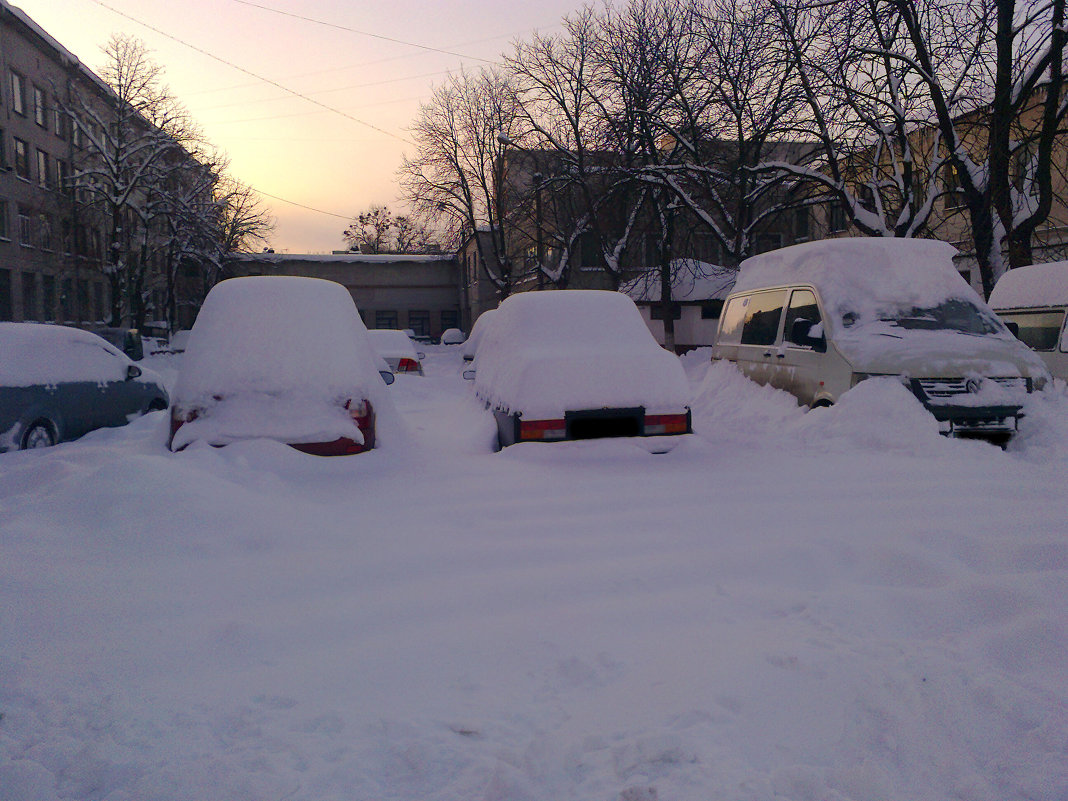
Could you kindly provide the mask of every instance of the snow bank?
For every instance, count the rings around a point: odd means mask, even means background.
[[[841,327],[843,317],[850,314],[860,323],[874,321],[899,309],[935,307],[947,300],[961,300],[976,304],[980,299],[954,267],[952,259],[957,250],[948,243],[932,240],[873,238],[840,238],[802,244],[772,251],[749,258],[742,262],[734,292],[794,283],[811,284],[818,290],[832,319],[831,325]]]
[[[589,289],[523,293],[507,298],[498,309],[490,329],[484,336],[475,361],[475,393],[491,406],[537,419],[562,417],[566,410],[643,407],[652,413],[678,411],[689,404],[689,388],[678,358],[657,345],[631,299],[619,293]]]
[[[989,305],[995,309],[1061,306],[1068,305],[1068,260],[1032,265],[1009,270],[1001,276],[994,288],[989,299]]]

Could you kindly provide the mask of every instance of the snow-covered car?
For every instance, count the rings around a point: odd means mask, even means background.
[[[999,279],[990,296],[989,304],[1015,335],[1038,354],[1054,377],[1068,379],[1068,275],[1068,260],[1022,267],[1008,271]]]
[[[315,455],[349,455],[371,450],[376,443],[376,407],[389,402],[384,386],[393,374],[380,372],[364,326],[348,291],[338,283],[306,277],[271,276],[235,278],[218,283],[209,293],[191,331],[176,384],[172,408],[170,449],[177,451],[198,440],[218,446],[249,438],[270,438]]]
[[[94,429],[124,425],[137,416],[168,407],[168,396],[162,378],[154,372],[136,365],[123,353],[95,333],[58,325],[2,322],[0,326],[0,451],[43,447],[75,439]]]
[[[878,376],[897,377],[940,422],[943,433],[1001,439],[1013,433],[1028,393],[1044,385],[1049,376],[1040,359],[1015,338],[961,276],[952,262],[957,250],[947,243],[931,240],[843,238],[796,245],[746,259],[722,314],[712,357],[732,361],[752,380],[788,391],[806,406],[831,405],[859,381]]]
[[[385,361],[392,372],[397,373],[423,375],[422,360],[426,357],[423,353],[417,352],[411,339],[403,330],[391,329],[369,329],[368,334],[373,348]]]
[[[595,290],[564,290],[515,294],[502,302],[479,346],[477,356],[464,377],[473,379],[476,396],[494,413],[500,447],[524,441],[551,441],[617,437],[678,435],[691,432],[689,385],[679,359],[656,344],[633,301],[621,293]]]
[[[440,344],[445,345],[455,345],[462,344],[466,338],[464,332],[457,328],[449,328],[444,331],[440,338]]]
[[[491,322],[495,314],[495,310],[491,309],[481,313],[474,323],[470,335],[463,344],[462,355],[464,361],[469,362],[473,360],[476,354],[479,344],[485,333],[491,325]]]

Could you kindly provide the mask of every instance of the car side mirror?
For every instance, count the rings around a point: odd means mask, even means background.
[[[1005,326],[1014,337],[1019,338],[1019,333],[1020,329],[1018,323],[1014,321],[1010,322],[1005,322]]]
[[[142,375],[142,370],[137,365],[129,364],[126,373],[126,380],[130,380],[138,378]]]
[[[462,376],[464,380],[474,380],[476,375],[476,369],[468,369],[463,371]]]
[[[392,371],[386,370],[380,370],[379,373],[382,379],[387,386],[393,384],[395,380],[395,376]]]

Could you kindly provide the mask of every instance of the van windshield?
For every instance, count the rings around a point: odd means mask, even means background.
[[[956,299],[946,301],[934,307],[921,307],[899,308],[880,315],[879,320],[894,327],[911,330],[948,330],[966,334],[981,335],[998,333],[1002,331],[1002,326],[994,315],[965,300]],[[846,312],[842,317],[843,325],[847,328],[854,326],[860,318],[854,312]]]

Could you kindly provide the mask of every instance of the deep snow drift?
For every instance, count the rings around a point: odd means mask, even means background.
[[[1032,401],[1020,435],[1006,452],[982,443],[942,439],[930,417],[894,382],[866,381],[834,408],[804,413],[785,394],[749,383],[730,365],[709,365],[701,351],[684,359],[694,392],[694,434],[662,456],[627,441],[527,444],[492,453],[493,424],[459,376],[460,348],[428,349],[427,378],[400,376],[391,388],[408,430],[371,454],[324,460],[264,441],[167,453],[164,413],[51,450],[0,455],[0,796],[6,801],[189,799],[338,801],[355,799],[683,801],[993,801],[1068,798],[1068,402],[1062,384]],[[155,360],[171,381],[181,356]]]

